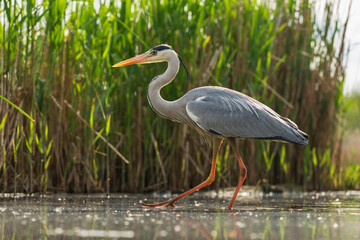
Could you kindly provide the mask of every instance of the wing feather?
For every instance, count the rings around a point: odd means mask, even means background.
[[[279,140],[302,144],[305,138],[304,133],[299,130],[295,123],[286,118],[282,117],[270,108],[254,99],[238,92],[226,89],[215,89],[212,91],[205,91],[202,96],[197,97],[194,101],[189,101],[186,105],[186,111],[189,117],[201,128],[211,133],[220,135],[224,137],[251,138],[255,138]]]

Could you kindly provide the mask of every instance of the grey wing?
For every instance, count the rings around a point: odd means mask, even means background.
[[[201,128],[210,133],[224,137],[247,138],[264,139],[285,141],[300,144],[307,144],[307,134],[299,130],[296,124],[286,118],[284,118],[268,107],[258,101],[238,92],[228,91],[216,91],[218,92],[209,93],[199,97],[193,101],[188,102],[186,106],[186,110],[189,117]]]

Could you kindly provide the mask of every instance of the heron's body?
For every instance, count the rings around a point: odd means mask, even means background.
[[[233,147],[239,161],[241,172],[238,186],[228,208],[231,209],[240,188],[246,176],[246,169],[238,152],[235,140],[237,138],[245,138],[281,141],[304,145],[308,143],[308,135],[297,128],[297,125],[290,120],[281,116],[270,108],[256,100],[244,94],[227,88],[211,86],[200,87],[189,91],[183,96],[177,100],[173,101],[166,101],[161,97],[160,90],[174,79],[178,72],[180,62],[177,54],[167,45],[160,45],[143,54],[128,60],[118,63],[113,67],[123,66],[138,63],[147,63],[163,61],[168,61],[168,68],[164,73],[154,78],[150,83],[148,89],[148,100],[152,108],[160,115],[173,121],[177,121],[187,124],[195,129],[208,138],[213,139],[213,156],[212,167],[209,178],[201,184],[185,193],[173,199],[162,203],[148,204],[143,204],[146,206],[159,206],[166,205],[173,206],[173,203],[183,197],[199,189],[210,184],[214,180],[215,174],[216,155],[222,143],[223,139],[228,139]]]
[[[282,117],[270,108],[258,101],[244,94],[227,88],[210,86],[196,88],[190,91],[178,100],[171,102],[167,105],[170,109],[176,106],[176,110],[167,116],[158,109],[153,104],[149,97],[149,101],[153,109],[161,115],[171,120],[185,123],[197,129],[205,135],[221,138],[245,138],[281,141],[299,144],[303,145],[307,143],[306,134],[299,130],[296,124],[286,118]]]

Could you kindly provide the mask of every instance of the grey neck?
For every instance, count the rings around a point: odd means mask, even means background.
[[[168,84],[174,79],[178,72],[179,68],[179,60],[177,55],[174,51],[173,54],[169,57],[167,70],[162,74],[152,79],[148,87],[147,97],[150,104],[154,111],[160,115],[171,120],[175,120],[172,114],[173,106],[174,102],[165,100],[161,97],[160,92],[161,89]]]

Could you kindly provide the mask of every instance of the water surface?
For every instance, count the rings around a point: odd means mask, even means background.
[[[161,208],[152,209],[142,207],[140,203],[166,200],[171,194],[154,195],[113,194],[109,196],[103,195],[54,195],[32,196],[19,195],[15,197],[8,194],[0,194],[0,239],[41,239],[45,238],[88,239],[110,238],[119,239],[329,239],[360,239],[360,192],[285,193],[279,194],[253,194],[242,191],[236,202],[232,213],[226,209],[230,199],[222,193],[221,197],[213,192],[198,193],[179,201],[175,209]]]

